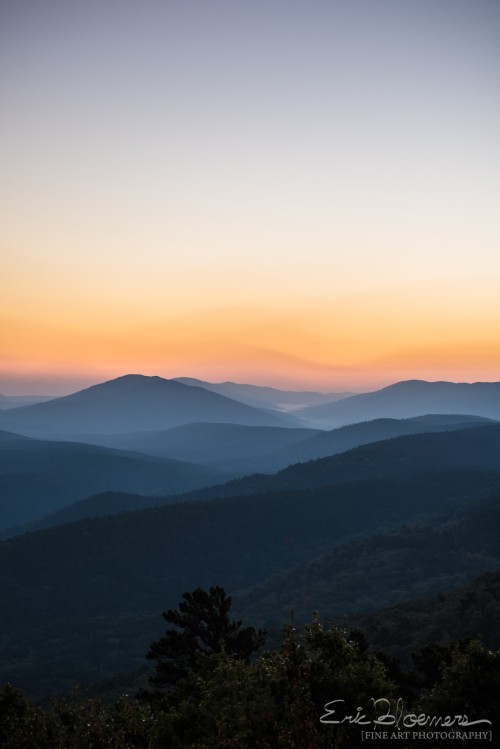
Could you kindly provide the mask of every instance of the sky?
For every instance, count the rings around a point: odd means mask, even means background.
[[[63,394],[130,372],[167,377],[185,376],[325,391],[367,391],[404,379],[500,381],[500,5],[497,0],[37,0],[1,0],[0,11],[0,394]]]

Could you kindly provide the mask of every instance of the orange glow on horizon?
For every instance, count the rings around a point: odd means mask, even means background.
[[[0,382],[45,380],[93,383],[132,372],[169,377],[190,376],[211,381],[230,380],[295,389],[300,388],[328,391],[364,391],[384,386],[401,379],[420,379],[461,381],[498,380],[500,369],[500,315],[486,292],[474,308],[462,293],[458,300],[441,292],[429,298],[424,308],[417,290],[397,290],[383,293],[375,292],[335,299],[260,306],[243,305],[204,309],[186,314],[165,314],[162,319],[141,313],[121,316],[116,308],[110,316],[97,305],[86,316],[46,316],[3,319],[3,356],[0,371]]]

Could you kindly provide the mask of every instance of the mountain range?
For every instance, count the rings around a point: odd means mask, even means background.
[[[318,428],[330,429],[352,423],[386,417],[399,418],[407,418],[427,414],[468,414],[500,420],[500,382],[455,383],[445,382],[429,382],[417,380],[411,380],[394,384],[374,392],[352,396],[333,403],[307,407],[296,411],[295,415],[310,426]]]
[[[107,515],[180,501],[205,501],[220,497],[237,497],[274,492],[329,486],[360,480],[368,482],[380,477],[395,478],[442,472],[467,470],[493,472],[500,470],[500,424],[495,422],[478,425],[474,421],[452,423],[456,427],[453,431],[417,434],[377,441],[328,457],[291,465],[275,474],[254,474],[221,483],[213,483],[177,496],[171,491],[170,496],[163,498],[158,493],[153,497],[107,492],[85,498],[78,497],[73,503],[59,499],[59,504],[43,517],[38,512],[24,521],[28,525],[15,528],[13,523],[3,523],[3,537],[89,517]],[[200,484],[209,477],[200,465],[167,461],[171,479],[169,486],[188,481],[187,472],[193,483]],[[16,492],[22,497],[23,477],[21,472],[18,481],[11,481],[11,503],[15,501]],[[65,443],[48,443],[31,440],[33,450],[40,450],[45,445],[63,445],[65,450],[70,446]],[[125,459],[129,454],[137,460],[142,456],[138,453],[126,453],[122,451],[110,451],[111,455]],[[346,428],[348,434],[359,426],[366,439],[370,433],[368,424]],[[374,422],[374,440],[379,432],[378,422]],[[331,438],[336,432],[319,435]],[[38,490],[43,492],[45,488],[42,481]],[[71,486],[71,471],[66,477]],[[3,446],[0,440],[0,455]]]
[[[270,408],[275,410],[292,412],[300,408],[329,403],[348,397],[353,394],[348,392],[338,393],[320,393],[312,391],[292,391],[232,382],[212,383],[188,377],[180,377],[175,380],[187,385],[201,387],[258,408]]]
[[[140,375],[127,375],[111,381],[93,386],[74,394],[31,405],[0,412],[0,428],[25,434],[60,436],[72,434],[127,432],[133,431],[162,429],[198,421],[231,423],[253,425],[280,426],[298,423],[289,415],[254,408],[205,389],[158,377],[147,377]]]
[[[176,604],[184,591],[219,583],[237,597],[237,592],[274,584],[282,573],[298,593],[286,603],[298,602],[314,611],[328,593],[343,606],[332,608],[332,616],[374,607],[363,603],[369,596],[386,604],[457,585],[479,572],[498,567],[496,505],[487,506],[487,495],[500,491],[499,443],[500,426],[490,425],[449,432],[401,437],[364,446],[339,455],[289,467],[275,476],[253,476],[223,486],[183,496],[183,502],[105,517],[82,520],[13,538],[0,544],[1,588],[0,656],[6,665],[5,676],[40,696],[51,689],[66,689],[73,681],[89,681],[140,666],[149,643],[161,634],[161,611]],[[466,502],[482,516],[476,523],[472,515],[460,519],[460,533],[452,531],[456,519],[444,517]],[[265,616],[270,603],[277,614],[284,611],[276,594],[257,600],[251,616]],[[394,534],[401,525],[420,524],[416,532],[401,531],[399,551],[389,539],[377,541],[376,534]],[[333,553],[335,582],[325,565],[313,561]],[[394,596],[394,570],[398,575],[396,600]],[[466,541],[467,529],[474,530],[471,543]],[[344,599],[338,595],[340,581],[344,586]],[[353,553],[338,550],[355,544]],[[440,536],[443,523],[452,529]],[[384,574],[384,563],[393,574]],[[348,596],[354,605],[347,607]]]
[[[259,427],[229,424],[196,423],[154,432],[135,432],[126,434],[100,435],[86,435],[85,440],[92,443],[124,450],[132,450],[159,457],[166,457],[209,465],[225,472],[247,474],[259,472],[272,473],[294,463],[332,455],[365,444],[404,435],[461,429],[488,423],[487,419],[480,417],[434,415],[407,419],[378,419],[327,431],[287,427]]]
[[[231,383],[213,384],[187,378],[174,380],[138,375],[126,375],[114,380],[99,384],[70,395],[20,407],[0,410],[0,428],[29,435],[72,438],[149,431],[159,431],[194,423],[221,423],[238,425],[306,428],[323,430],[381,418],[403,419],[431,414],[456,415],[470,415],[500,420],[500,383],[479,383],[467,384],[415,381],[400,382],[375,392],[345,397],[337,394],[335,402],[325,402],[326,395],[315,393],[298,393]],[[319,405],[298,406],[306,399],[320,401]],[[284,413],[283,408],[293,408],[293,413]]]
[[[362,623],[370,637],[391,640],[405,658],[416,633],[404,641],[405,621],[418,618],[410,600],[417,597],[446,596],[478,574],[500,570],[500,440],[499,383],[452,384],[409,381],[372,393],[325,402],[323,394],[292,393],[232,383],[208,383],[128,375],[66,397],[0,411],[0,525],[7,540],[0,542],[0,659],[3,677],[38,697],[142,667],[148,646],[163,633],[161,611],[176,605],[184,591],[221,584],[232,595],[237,615],[273,631],[294,609],[297,623],[307,620],[315,608],[326,618],[348,616]],[[459,603],[470,622],[461,622],[461,631],[480,634],[470,596]],[[430,607],[423,603],[425,632],[436,632]],[[488,597],[486,587],[479,584],[483,601]],[[445,626],[452,631],[449,614]]]

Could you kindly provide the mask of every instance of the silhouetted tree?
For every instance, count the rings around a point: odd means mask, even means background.
[[[167,630],[163,637],[152,644],[147,657],[156,661],[156,671],[149,681],[155,687],[167,687],[176,685],[178,681],[196,669],[199,654],[209,655],[224,650],[227,654],[248,663],[250,655],[264,643],[266,632],[249,627],[242,627],[241,620],[230,620],[229,615],[231,600],[222,587],[210,587],[209,593],[199,587],[191,593],[184,593],[177,609],[171,609],[162,614],[163,618],[175,627]]]

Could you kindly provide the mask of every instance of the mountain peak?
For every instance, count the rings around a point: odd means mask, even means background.
[[[90,387],[73,394],[42,403],[17,409],[10,415],[2,415],[0,427],[33,434],[69,434],[76,435],[158,430],[200,421],[263,426],[284,426],[289,425],[280,414],[254,407],[200,387],[186,385],[174,380],[168,380],[158,376],[147,376],[139,374],[127,374],[120,377]]]

